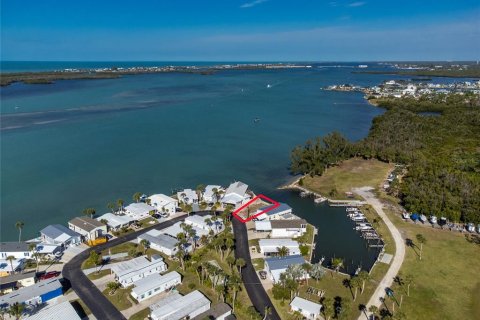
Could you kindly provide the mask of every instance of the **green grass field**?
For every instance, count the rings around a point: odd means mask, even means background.
[[[150,314],[150,309],[148,308],[146,308],[132,315],[129,319],[130,320],[143,320],[149,316]]]
[[[311,177],[307,175],[303,179],[303,187],[327,197],[334,199],[347,199],[344,192],[349,192],[353,188],[367,186],[378,188],[387,176],[388,172],[392,170],[394,165],[375,160],[366,160],[359,158],[353,158],[342,162],[339,166],[327,169],[323,175]],[[338,193],[334,196],[330,195],[331,189],[336,189]]]
[[[117,289],[113,295],[109,295],[109,289],[104,289],[103,293],[112,303],[119,311],[124,310],[129,308],[133,305],[132,304],[129,299],[129,296],[131,291],[131,287],[129,288],[123,288]]]

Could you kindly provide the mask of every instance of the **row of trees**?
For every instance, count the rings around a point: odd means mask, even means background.
[[[406,98],[379,100],[379,104],[388,110],[374,119],[369,133],[366,138],[354,143],[350,142],[339,133],[332,133],[326,136],[307,141],[305,145],[294,148],[291,154],[291,171],[295,173],[321,175],[327,167],[334,166],[346,159],[357,156],[378,159],[382,161],[406,164],[408,171],[400,183],[396,183],[392,191],[400,198],[407,210],[428,215],[444,216],[453,221],[459,221],[480,223],[480,101],[477,95],[467,94],[462,96],[455,94],[443,97],[436,96],[434,100],[430,100],[426,97],[418,100]],[[424,116],[417,112],[440,112],[440,116]]]

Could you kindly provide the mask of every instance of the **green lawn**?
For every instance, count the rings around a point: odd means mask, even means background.
[[[150,310],[148,307],[132,315],[129,319],[130,320],[143,320],[150,315]]]
[[[254,258],[256,259],[252,259],[252,263],[256,271],[265,269],[264,268],[265,260],[262,258]]]
[[[98,272],[99,273],[94,272],[89,274],[87,277],[91,280],[96,280],[105,276],[109,275],[111,272],[111,270],[109,269],[103,269]]]
[[[371,186],[375,188],[379,187],[387,176],[388,172],[394,168],[394,165],[376,160],[366,160],[359,158],[353,158],[342,162],[338,166],[327,169],[322,176],[318,176],[312,177],[306,175],[303,179],[303,186],[308,189],[330,198],[335,199],[347,199],[345,193],[356,187]],[[337,196],[331,196],[330,192],[334,187],[337,191]]]
[[[116,290],[113,296],[109,294],[109,289],[104,289],[103,293],[112,304],[119,310],[124,310],[129,308],[133,305],[132,304],[129,299],[130,292],[131,292],[131,288],[121,288],[117,290]]]

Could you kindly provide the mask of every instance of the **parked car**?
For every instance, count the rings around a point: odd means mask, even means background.
[[[262,270],[260,272],[259,270],[259,275],[262,280],[266,280],[267,276],[267,272]]]
[[[51,272],[47,272],[41,275],[40,275],[39,279],[41,280],[45,280],[57,277],[62,273],[58,271],[49,271]]]

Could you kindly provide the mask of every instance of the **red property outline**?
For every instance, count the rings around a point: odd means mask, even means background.
[[[256,196],[251,200],[242,206],[238,209],[235,210],[232,214],[236,219],[244,223],[245,223],[264,213],[268,212],[280,206],[280,203],[271,199],[267,197],[262,194],[260,194]],[[266,209],[246,219],[244,219],[238,215],[241,210],[242,210],[249,205],[254,202],[260,198],[270,203],[273,204]]]

